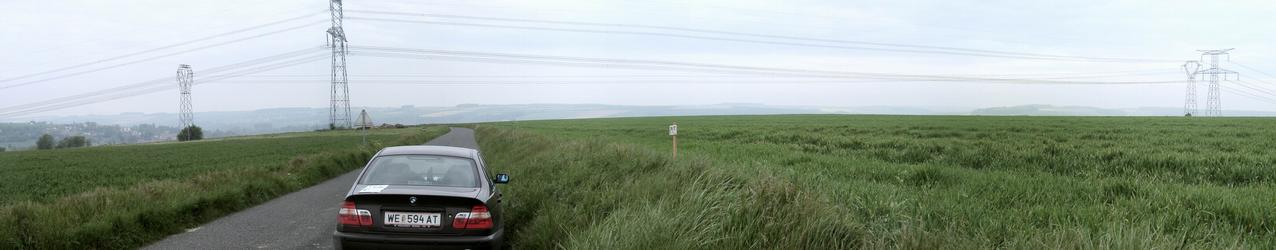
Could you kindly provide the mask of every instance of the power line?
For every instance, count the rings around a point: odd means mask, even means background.
[[[145,87],[152,85],[167,83],[172,78],[167,77],[129,84],[75,95],[51,99],[44,101],[0,108],[0,114],[9,110],[33,107],[43,105],[49,105],[54,103],[87,98],[95,96]],[[302,55],[316,52],[319,48],[308,48],[249,60],[219,67],[212,68],[203,72],[210,73],[215,73],[232,69],[249,66]]]
[[[90,43],[101,43],[102,39],[94,34],[89,34],[75,37],[76,41],[52,45],[40,49],[21,52],[29,56],[44,54],[50,51],[59,51],[67,48]],[[227,13],[232,10],[241,9],[240,6],[227,5],[223,8],[217,9],[199,16],[191,16],[188,18],[201,18],[205,19],[212,18],[222,18]],[[191,28],[171,23],[159,23],[159,25],[148,24],[142,27],[126,26],[121,28],[131,31],[138,31],[139,28],[147,28],[153,31],[157,28],[162,28],[166,30],[178,29],[178,27],[187,28]],[[268,17],[272,17],[301,12],[311,8],[294,8],[283,11],[268,13]],[[210,27],[200,27],[201,30],[220,30],[228,28],[235,28],[239,23],[231,24],[220,24]],[[93,57],[105,56],[102,54],[93,55]],[[60,58],[64,60],[71,60],[71,58]],[[313,15],[319,13],[317,12],[310,14]],[[263,6],[254,6],[256,8]],[[277,8],[282,6],[273,6]],[[84,39],[91,37],[93,39]]]
[[[156,85],[154,86],[141,86],[144,88],[134,88],[117,91],[99,93],[87,98],[69,100],[42,106],[11,111],[0,112],[0,116],[16,116],[62,109],[72,107],[85,105],[120,99],[145,94],[168,90],[174,88],[170,85]],[[294,65],[303,59],[298,59],[284,63],[248,69],[252,71],[262,71]],[[208,82],[222,80],[220,79],[211,79],[209,80],[202,80],[192,83],[196,85]],[[322,59],[322,55],[317,57],[303,58],[311,61]]]
[[[367,74],[365,75],[351,75],[350,78],[360,81],[377,80],[432,79],[622,79],[637,80],[641,79],[658,80],[685,79],[683,80],[712,79],[720,80],[729,79],[742,79],[755,80],[759,78],[778,78],[790,80],[805,77],[797,76],[753,76],[731,75],[696,75],[692,74],[674,75],[665,74],[651,75],[634,75],[630,74],[612,75],[430,75],[426,74],[382,75]],[[252,75],[240,79],[272,81],[278,80],[289,81],[326,81],[326,75]],[[1059,79],[1069,79],[1102,78],[1099,76],[1080,76],[1076,77],[1061,77],[1033,78],[1050,80]],[[980,77],[1008,77],[1006,76],[985,75]]]
[[[1246,81],[1237,79],[1231,81],[1238,84],[1238,85],[1271,95],[1276,96],[1276,90],[1273,90],[1258,84],[1256,84]]]
[[[905,49],[876,48],[841,46],[726,38],[656,32],[646,32],[563,28],[505,25],[449,22],[357,17],[350,17],[354,19],[393,22],[397,22],[503,28],[579,32],[662,36],[698,39],[813,47],[897,52],[906,53],[930,53],[971,56],[1043,60],[1109,62],[1166,62],[1174,60],[1074,56],[1016,52],[950,47],[859,41],[789,36],[729,31],[652,25],[585,22],[470,16],[458,15],[381,11],[353,11],[349,12],[387,15],[414,16],[491,21],[534,23],[604,27],[649,29],[708,34],[739,36],[759,38],[792,40],[799,41],[876,46],[901,48]]]
[[[440,58],[479,61],[512,61],[519,63],[550,65],[623,67],[628,68],[724,73],[750,73],[754,74],[819,77],[834,77],[866,79],[898,79],[918,81],[957,81],[999,83],[1073,84],[1159,84],[1182,83],[1178,81],[1073,81],[1030,79],[973,77],[944,75],[930,75],[875,73],[835,71],[805,70],[759,67],[663,61],[595,58],[496,53],[440,50],[430,50],[384,47],[354,46],[356,56],[391,57],[399,57],[409,59]]]
[[[623,74],[603,74],[583,75],[579,74],[561,75],[531,74],[522,74],[514,75],[510,74],[492,75],[487,74],[471,75],[445,74],[351,74],[350,77],[355,78],[601,78],[661,78],[682,77],[686,78],[705,77],[742,77],[737,75],[721,74]],[[320,79],[328,77],[329,75],[307,74],[277,75],[258,74],[249,76],[253,78],[272,79],[300,79],[298,78]]]
[[[624,2],[641,3],[651,7],[653,3],[661,3],[684,6],[691,6],[698,5],[699,8],[722,9],[734,12],[749,12],[792,17],[822,19],[830,23],[838,24],[851,21],[840,15],[832,15],[815,11],[803,11],[799,12],[785,11],[780,8],[763,10],[763,9],[746,8],[739,6],[720,6],[692,1],[669,1],[647,0],[628,0]],[[964,34],[993,32],[997,35],[1004,34],[1001,30],[980,26],[937,24],[933,23],[925,25],[917,23],[906,22],[904,23],[891,23],[897,25],[904,25],[926,29],[936,29],[959,32]],[[1057,32],[1038,32],[1030,35],[1056,41],[1081,41],[1100,42],[1109,44],[1116,43],[1124,47],[1130,47],[1131,43],[1124,41],[1117,41],[1102,39],[1094,39],[1102,36],[1088,35],[1084,36],[1064,35]],[[1032,45],[1036,45],[1036,43],[1023,40],[984,40],[1000,43],[1010,43]]]
[[[300,29],[315,24],[323,22],[319,21],[301,25],[289,27],[255,35],[231,40],[188,49],[139,59],[97,68],[49,77],[6,86],[0,86],[0,90],[18,87],[81,75],[130,65],[172,56],[226,45],[248,40],[279,34],[283,32]]]
[[[558,75],[536,74],[524,74],[512,75],[508,74],[496,75],[485,74],[477,75],[435,74],[391,73],[380,73],[376,74],[353,74],[349,77],[368,80],[386,78],[515,78],[699,78],[750,77],[737,74],[596,74],[588,75],[574,74]],[[1084,72],[1053,72],[1010,74],[990,74],[956,75],[967,77],[992,77],[999,78],[1022,77],[1030,77],[1040,79],[1069,79],[1092,78],[1105,78],[1150,75],[1160,75],[1175,72],[1170,70],[1130,70],[1128,71]],[[271,79],[321,79],[330,75],[308,74],[266,75],[259,74],[249,76],[250,78]]]
[[[1276,99],[1259,95],[1246,91],[1236,88],[1232,87],[1229,85],[1223,85],[1222,90],[1244,97],[1259,101],[1265,102],[1271,104],[1276,104]]]
[[[164,84],[172,80],[171,76],[158,79],[134,83],[116,87],[36,102],[0,108],[0,116],[15,116],[89,104],[129,97],[141,94],[155,92],[173,88],[172,85]],[[249,60],[209,69],[203,72],[210,73],[215,73],[235,70],[241,68],[257,66],[248,70],[229,73],[233,76],[204,78],[192,84],[196,85],[207,82],[231,78],[235,75],[241,75],[259,71],[253,70],[267,70],[285,66],[289,66],[294,64],[282,65],[277,64],[264,66],[260,65],[315,53],[320,49],[316,47],[308,48]],[[323,55],[316,55],[300,59],[303,61],[308,60],[312,61],[323,57]],[[284,63],[295,63],[299,59],[295,59]]]
[[[0,83],[23,79],[41,75],[59,72],[91,65],[125,58],[144,54],[156,51],[167,49],[227,36],[241,33],[265,27],[283,23],[302,19],[313,16],[322,12],[317,12],[308,14],[252,26],[228,32],[221,33],[158,47],[121,55],[101,59],[93,61],[40,72],[0,80]]]
[[[838,79],[831,79],[827,77],[789,76],[756,76],[734,75],[676,75],[662,74],[654,75],[648,74],[592,75],[449,75],[415,74],[396,74],[384,75],[369,74],[365,75],[353,75],[349,78],[362,82],[375,82],[379,84],[410,84],[420,82],[454,82],[471,83],[495,81],[500,82],[513,82],[517,83],[546,81],[553,82],[583,82],[652,83],[663,83],[667,82],[678,83],[728,83],[733,82],[748,83],[753,82],[774,83],[778,82],[809,83],[827,83],[858,82],[854,80]],[[311,83],[325,81],[325,75],[249,75],[238,78],[237,82],[248,83]],[[865,82],[881,82],[890,80],[861,80]]]
[[[425,21],[381,18],[353,17],[347,17],[352,20],[360,20],[411,23],[478,27],[554,31],[592,33],[655,36],[705,40],[723,41],[762,44],[820,48],[868,51],[927,54],[933,54],[967,56],[1015,59],[1084,62],[1086,60],[1077,60],[1071,59],[1008,55],[930,50],[861,47],[788,42],[756,40],[733,38],[653,32],[621,31],[595,30],[587,29],[542,27],[509,25],[483,24],[455,22]],[[1103,61],[1107,62],[1118,62],[1116,61]]]
[[[1005,74],[962,75],[964,76],[981,77],[1028,77],[1038,79],[1077,79],[1108,78],[1153,75],[1162,75],[1177,74],[1178,70],[1132,70],[1128,71],[1093,72],[1069,72],[1040,73]]]
[[[0,112],[0,117],[13,117],[74,107],[115,100],[172,89],[170,84],[165,86],[152,86],[148,88],[136,89],[126,92],[115,92],[104,95],[97,96],[90,99],[79,100],[47,106],[8,112]],[[316,61],[327,57],[323,55],[319,55],[310,57],[295,59],[279,63],[246,69],[240,73],[262,72],[296,65],[304,63]],[[196,81],[194,85],[219,81],[225,79],[211,79],[207,80]]]
[[[508,25],[484,24],[454,22],[426,21],[395,19],[359,17],[347,17],[351,20],[361,20],[426,24],[497,28],[573,32],[608,34],[616,34],[670,37],[692,39],[722,41],[789,46],[824,48],[867,51],[930,54],[988,57],[1018,59],[1031,59],[1052,60],[1047,58],[1015,56],[1009,56],[963,52],[952,52],[925,50],[881,48],[858,47],[834,45],[827,45],[789,42],[769,41],[719,37],[652,32],[620,31],[594,30],[588,29],[560,28]]]
[[[944,80],[921,80],[881,79],[529,79],[523,80],[493,79],[442,80],[432,79],[420,80],[400,79],[388,80],[351,78],[358,81],[362,85],[631,85],[635,86],[676,84],[681,85],[815,85],[861,83],[928,82],[940,82]],[[324,84],[326,80],[280,80],[240,79],[232,81],[222,81],[218,83],[231,84],[266,85],[294,84],[301,85],[313,85]]]
[[[511,56],[512,54],[452,52],[452,56],[460,59],[523,63],[542,65],[548,63],[552,65],[565,62],[535,61],[525,59],[589,59],[584,61],[577,61],[576,65],[634,68],[683,71],[746,74],[776,75],[794,77],[816,78],[809,80],[755,80],[747,83],[754,84],[784,84],[883,82],[914,81],[965,81],[996,80],[1005,81],[999,83],[1043,83],[1033,79],[994,79],[936,76],[932,79],[909,78],[917,75],[875,75],[855,75],[865,73],[801,70],[671,62],[541,56],[516,56],[504,59],[491,57],[496,55]],[[52,101],[4,108],[0,109],[0,116],[18,116],[114,100],[170,89],[173,86],[154,86],[155,83],[162,83],[169,79],[162,79],[158,81],[149,81],[86,94],[56,99]],[[312,48],[257,59],[215,68],[208,70],[214,76],[197,82],[196,84],[216,82],[316,60],[323,59],[324,55],[299,58],[271,65],[255,67],[247,70],[218,74],[217,72],[243,67],[255,66],[262,63],[277,61],[282,58],[289,58],[316,51]],[[561,81],[522,82],[512,81],[500,82],[417,81],[410,83],[380,80],[371,84],[472,85],[555,84],[633,84],[641,81],[634,81],[619,83],[593,83],[586,81],[571,82]],[[1044,81],[1053,84],[1152,84],[1175,83],[1177,81],[1155,82],[1151,81],[1137,82],[1116,82]],[[418,54],[407,54],[374,55],[374,57],[388,56],[392,58],[435,58]],[[698,81],[704,84],[725,84],[742,83],[738,80],[712,82]],[[681,83],[673,79],[658,83]],[[634,64],[639,62],[651,65]],[[685,81],[692,84],[697,81]]]
[[[700,7],[706,7],[726,9],[732,12],[753,12],[747,16],[751,19],[735,21],[749,21],[754,26],[763,25],[781,27],[786,30],[790,30],[798,28],[813,29],[823,31],[843,29],[848,27],[844,23],[853,22],[841,15],[837,19],[808,12],[786,12],[770,10],[763,11],[747,8],[700,5]],[[441,9],[437,6],[452,6],[466,8],[475,8],[479,10],[500,9],[507,9],[519,11],[534,11],[544,13],[553,13],[538,16],[574,16],[581,12],[595,14],[607,12],[614,15],[631,14],[638,12],[646,12],[640,15],[648,18],[663,19],[671,19],[676,17],[667,15],[671,12],[666,6],[656,10],[637,8],[623,8],[623,12],[617,12],[611,8],[564,8],[560,7],[548,8],[541,6],[519,6],[515,7],[467,2],[411,1],[406,1],[383,0],[383,1],[423,7],[431,9]],[[914,23],[892,23],[930,29],[940,29],[950,31],[958,31],[964,34],[985,32],[989,30],[973,29],[969,27],[960,28],[943,25],[921,25]],[[791,16],[805,19],[810,18],[824,19],[828,22],[815,23],[788,22],[796,19],[790,18],[769,18],[759,21],[753,21],[759,13],[766,14]],[[939,34],[932,32],[890,32],[898,30],[894,29],[887,31],[876,29],[872,30],[860,30],[855,32],[871,33],[922,34],[929,36],[947,37],[941,40],[954,40],[953,34]],[[1003,39],[995,40],[983,38],[973,38],[976,40],[1037,46],[1039,43]],[[697,16],[686,16],[680,15],[675,18],[682,18],[702,22],[713,22],[722,21],[722,18],[705,18]],[[1077,40],[1076,37],[1060,36],[1054,34],[1042,33],[1034,36],[1046,35],[1065,40]],[[654,1],[642,0],[640,1],[624,1],[631,3],[642,3],[644,7],[652,7],[656,5],[648,5]],[[1118,42],[1129,48],[1130,43]],[[676,3],[686,4],[691,3],[686,1],[680,1]],[[963,36],[957,39],[970,39],[972,38]],[[1092,39],[1094,35],[1086,37]]]
[[[437,55],[409,55],[388,53],[358,53],[357,56],[370,56],[374,57],[458,61],[540,65],[549,65],[604,68],[619,68],[653,70],[666,70],[700,72],[733,72],[732,70],[716,69],[704,69],[671,67],[667,65],[651,66],[595,63],[544,61],[520,59],[507,59],[457,56]],[[903,80],[923,82],[942,82],[946,81],[965,82],[974,82],[1016,84],[1092,84],[1109,85],[1120,84],[1131,85],[1154,84],[1168,84],[1181,83],[1177,81],[1071,81],[1028,79],[987,78],[953,77],[946,76],[916,77],[860,76],[855,79]],[[769,75],[781,75],[815,77],[836,78],[847,78],[852,76],[813,75],[789,72],[765,72],[733,71],[737,73],[747,73]]]
[[[950,50],[967,52],[1055,58],[1068,58],[1085,60],[1120,61],[1167,62],[1175,60],[1156,59],[1118,58],[1071,56],[989,50],[951,47],[859,41],[777,35],[703,29],[668,26],[587,22],[527,19],[515,18],[488,17],[442,14],[420,13],[385,11],[365,11],[361,10],[356,12],[374,14],[447,18],[495,21],[520,22],[575,25],[606,27],[635,28],[653,29],[688,32],[769,38],[821,42],[865,45],[922,49]]]
[[[455,80],[374,80],[360,81],[361,84],[404,85],[632,85],[655,84],[725,84],[729,85],[740,84],[802,84],[835,83],[882,82],[884,80],[857,80],[853,79],[841,80],[782,80],[778,79],[764,80],[697,80],[675,79],[660,80],[606,79],[594,79],[570,81],[566,80],[499,80],[465,80],[461,81]],[[237,80],[235,81],[223,81],[219,83],[245,84],[322,84],[322,81],[304,80]]]
[[[1244,64],[1233,61],[1229,61],[1231,64],[1260,74],[1266,76],[1270,78],[1276,79],[1276,75],[1270,74],[1252,67],[1248,66]]]

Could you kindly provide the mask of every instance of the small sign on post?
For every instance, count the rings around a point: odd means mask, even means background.
[[[373,127],[372,122],[370,117],[366,110],[361,110],[357,123],[357,127],[354,129],[362,130],[363,144],[367,146],[367,139],[368,131]]]
[[[672,138],[672,145],[673,159],[677,159],[677,142],[676,138],[677,134],[677,125],[675,121],[670,127],[669,125],[669,134]]]

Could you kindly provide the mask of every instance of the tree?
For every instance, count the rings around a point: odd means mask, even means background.
[[[188,141],[199,140],[203,139],[202,128],[193,125],[183,129],[178,133],[177,138],[180,141]]]
[[[57,143],[56,148],[71,148],[86,147],[90,144],[88,139],[83,136],[69,136],[71,137],[66,137],[61,140]]]
[[[0,152],[4,152],[8,149],[6,147],[0,147]]]
[[[42,134],[37,141],[37,149],[42,150],[54,149],[54,139],[51,135],[47,134]]]

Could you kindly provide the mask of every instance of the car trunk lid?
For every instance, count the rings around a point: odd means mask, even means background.
[[[448,197],[473,198],[477,198],[482,189],[477,188],[461,187],[425,186],[399,185],[357,185],[354,187],[355,195],[418,195]]]
[[[470,230],[453,229],[452,223],[458,213],[465,213],[470,211],[474,205],[482,203],[476,198],[481,191],[477,188],[468,188],[421,186],[387,185],[361,185],[355,187],[356,193],[346,199],[355,202],[361,208],[371,210],[373,223],[370,230],[379,232],[413,234],[443,234],[458,235],[471,233]]]

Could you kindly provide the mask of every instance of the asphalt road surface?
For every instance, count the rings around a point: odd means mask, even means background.
[[[311,187],[288,194],[251,208],[224,217],[198,227],[189,229],[184,233],[173,235],[143,249],[331,249],[333,244],[332,235],[336,226],[336,216],[340,203],[358,175],[356,170]],[[452,128],[450,132],[431,141],[426,144],[463,147],[478,149],[473,130],[465,128]]]

